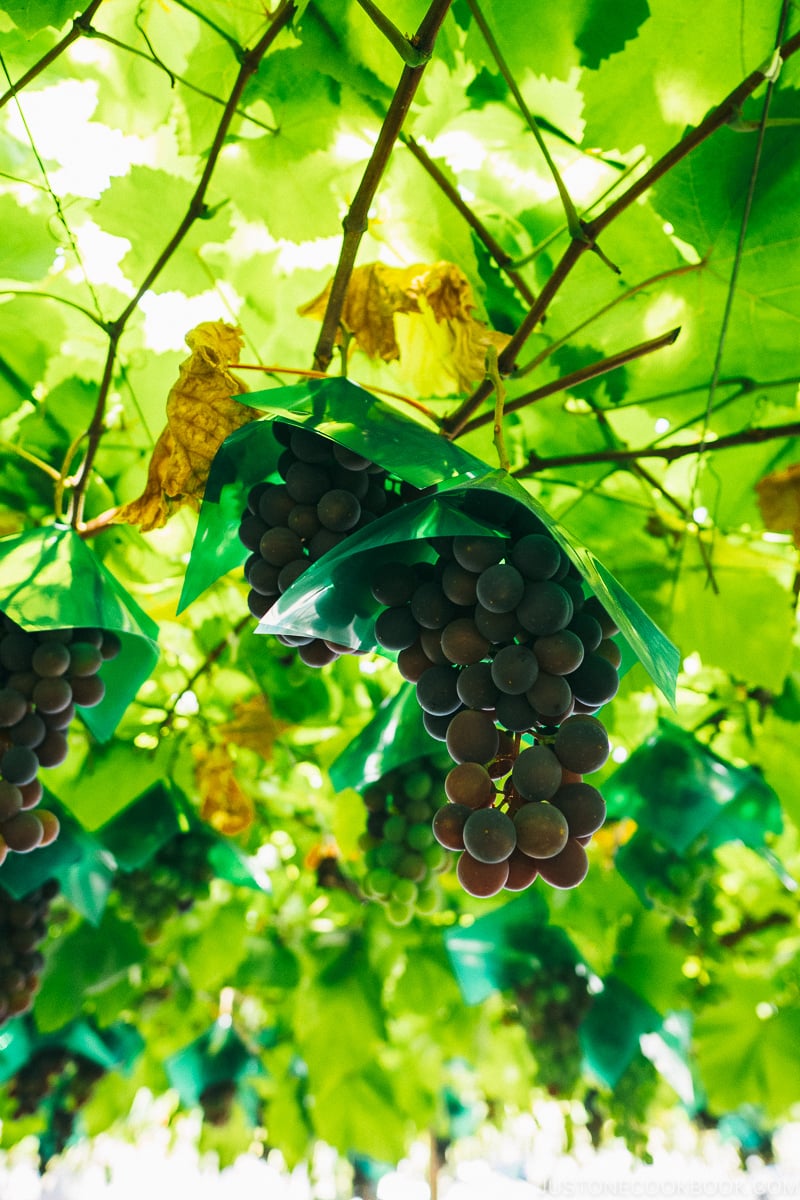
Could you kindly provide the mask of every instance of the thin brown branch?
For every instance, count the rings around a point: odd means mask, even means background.
[[[644,290],[667,279],[691,273],[704,267],[707,263],[703,260],[696,263],[686,263],[655,274],[627,289],[597,310],[576,326],[550,343],[529,362],[517,368],[514,373],[517,379],[531,372],[560,348],[573,340],[575,336],[619,305]]]
[[[516,477],[525,477],[556,468],[591,465],[595,463],[623,465],[640,458],[656,458],[669,462],[694,454],[712,453],[745,445],[751,445],[784,438],[800,437],[800,421],[780,425],[751,428],[710,440],[667,446],[648,446],[636,449],[614,450],[604,450],[582,454],[561,455],[544,458],[534,455],[530,456],[528,465],[513,472]]]
[[[73,43],[82,35],[85,27],[89,25],[103,0],[92,0],[83,13],[76,17],[69,32],[0,96],[0,109],[33,80],[37,77]]]
[[[507,277],[527,304],[532,304],[536,296],[520,273],[521,262],[514,262],[466,202],[436,162],[410,134],[401,129],[397,138],[412,154],[484,245],[498,267]],[[306,11],[304,20],[313,22],[337,50],[341,50],[342,44],[337,32],[315,5],[311,4]],[[379,103],[368,98],[367,101],[377,114],[383,116]]]
[[[149,42],[147,52],[103,32],[93,29],[82,28],[84,36],[101,41],[135,56],[157,68],[169,78],[171,87],[178,83],[190,91],[221,107],[225,108],[227,101],[221,97],[200,87],[167,66],[155,52]],[[277,134],[277,129],[259,120],[243,109],[238,108],[235,115],[270,134]]]
[[[756,69],[693,129],[645,172],[614,202],[585,226],[589,235],[594,238],[625,210],[703,142],[730,120],[742,106],[745,100],[769,78],[763,66]],[[780,46],[779,52],[781,58],[784,62],[800,50],[800,31]]]
[[[553,180],[559,195],[570,235],[579,240],[584,240],[583,229],[574,204],[555,162],[550,154],[535,118],[527,105],[514,76],[507,64],[491,28],[483,13],[477,0],[466,0],[467,6],[493,58],[538,146]]]
[[[283,0],[269,27],[252,49],[242,54],[238,73],[210,147],[200,179],[181,222],[132,298],[109,328],[109,346],[94,413],[86,433],[87,448],[83,463],[76,474],[69,520],[76,529],[82,524],[86,489],[103,432],[107,399],[112,385],[118,344],[127,323],[143,297],[176,251],[194,222],[205,215],[205,195],[246,85],[257,70],[261,60],[284,27],[290,22],[296,10],[294,0]]]
[[[514,360],[527,339],[544,316],[551,301],[583,254],[595,246],[597,236],[614,220],[674,167],[734,116],[746,99],[768,79],[768,69],[762,66],[754,71],[694,128],[625,190],[623,194],[591,221],[581,223],[587,241],[572,239],[538,297],[501,355],[499,363],[501,374],[510,374],[514,367]],[[443,432],[452,439],[461,433],[472,415],[491,394],[492,383],[484,380],[470,397],[466,398],[443,423]],[[784,62],[800,51],[800,31],[781,44],[778,52]]]
[[[413,67],[417,67],[424,64],[430,56],[430,51],[426,53],[418,48],[413,39],[408,39],[373,0],[356,0],[360,6],[383,34],[405,63]]]
[[[680,329],[676,328],[658,337],[628,348],[616,354],[590,364],[516,398],[505,406],[505,412],[509,413],[531,405],[551,395],[573,388],[618,368],[630,362],[673,344],[679,335]],[[461,433],[468,433],[493,421],[493,414],[486,412],[462,426]]]
[[[244,630],[253,623],[253,617],[248,613],[235,624],[231,628],[208,653],[198,668],[188,677],[184,686],[174,697],[170,705],[165,711],[165,718],[158,729],[161,737],[170,730],[177,714],[177,705],[182,695],[192,690],[199,679],[211,669],[223,655],[225,651]]]
[[[514,369],[516,356],[535,327],[544,315],[551,301],[586,248],[584,243],[573,240],[569,244],[528,313],[497,360],[501,375],[510,375]],[[485,378],[472,395],[462,402],[442,423],[443,433],[452,440],[463,432],[470,418],[491,394],[493,384]]]
[[[428,57],[419,67],[405,66],[351,206],[343,221],[344,235],[319,338],[314,353],[314,369],[327,370],[333,355],[333,348],[339,326],[346,293],[362,238],[368,227],[368,213],[381,179],[385,171],[395,143],[407,115],[431,53],[440,27],[453,0],[433,0],[413,40],[418,49]]]
[[[792,924],[793,920],[790,915],[782,912],[773,912],[761,918],[747,918],[740,927],[720,936],[719,945],[725,948],[731,948],[747,938],[770,929]]]
[[[411,135],[401,132],[399,138],[446,197],[450,201],[486,248],[499,268],[506,276],[527,304],[532,305],[536,296],[521,274],[513,267],[511,256],[506,253],[500,244],[461,196],[457,189],[437,164]]]

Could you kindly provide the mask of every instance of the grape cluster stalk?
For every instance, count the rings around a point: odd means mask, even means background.
[[[363,799],[368,812],[366,832],[361,841],[367,869],[363,884],[365,895],[384,904],[388,921],[397,926],[408,924],[416,913],[428,915],[441,907],[442,895],[437,876],[449,866],[450,854],[436,842],[432,827],[432,818],[441,801],[443,770],[433,760],[424,759],[395,768],[364,789]]]
[[[402,677],[414,683],[427,732],[445,744],[454,765],[444,781],[447,800],[433,816],[433,834],[443,847],[460,852],[456,871],[463,889],[475,897],[525,889],[538,877],[555,888],[572,888],[583,880],[589,867],[585,846],[605,820],[606,808],[601,792],[583,779],[606,764],[610,748],[607,732],[595,713],[617,693],[621,653],[612,636],[620,631],[546,527],[529,512],[512,519],[510,536],[463,536],[430,538],[436,560],[382,563],[372,579],[372,596],[382,606],[374,625],[377,645],[396,653]]]
[[[239,540],[250,553],[243,569],[249,587],[248,606],[253,616],[261,620],[289,587],[317,561],[351,535],[401,505],[418,498],[425,493],[391,476],[384,468],[316,431],[276,421],[271,425],[276,438],[284,448],[277,465],[281,483],[265,481],[251,487],[238,529]],[[344,653],[353,653],[350,647],[312,636],[286,633],[276,635],[281,644],[297,648],[300,659],[309,667],[323,667]]]
[[[60,890],[56,880],[50,880],[17,900],[0,886],[0,1027],[15,1016],[30,1011],[40,986],[45,959],[39,947],[47,935],[51,903]]]
[[[78,707],[94,707],[102,701],[106,689],[99,672],[105,661],[115,658],[122,646],[114,632],[93,628],[25,630],[4,614],[0,618],[0,864],[10,851],[26,853],[53,842],[59,834],[58,817],[48,810],[37,808],[44,793],[38,771],[60,765],[68,755],[68,731]]]
[[[153,944],[161,938],[166,923],[172,916],[189,911],[196,902],[207,897],[215,871],[209,859],[210,839],[202,833],[188,833],[177,835],[162,846],[146,864],[129,872],[119,871],[115,880],[120,915],[138,926],[146,943]]]

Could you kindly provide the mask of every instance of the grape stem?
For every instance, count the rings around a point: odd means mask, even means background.
[[[545,316],[551,302],[587,249],[594,249],[598,235],[654,185],[734,116],[748,97],[764,84],[769,76],[762,65],[752,72],[699,123],[637,179],[614,201],[594,219],[582,224],[583,238],[572,238],[537,298],[500,356],[498,368],[506,376],[512,372],[519,352]],[[485,378],[475,391],[461,403],[443,422],[444,435],[451,439],[457,437],[491,393],[492,382]],[[800,50],[800,31],[784,42],[778,49],[782,62],[786,61]]]
[[[330,364],[348,287],[362,238],[368,227],[368,213],[398,136],[417,90],[440,28],[453,0],[432,0],[416,34],[411,40],[424,59],[419,66],[405,66],[351,206],[343,221],[344,233],[339,257],[314,355],[315,369],[326,370]]]
[[[510,464],[504,439],[503,422],[503,410],[506,397],[506,389],[498,369],[498,354],[496,345],[491,345],[487,348],[486,357],[486,375],[492,382],[495,394],[493,435],[493,439],[501,469],[510,472]]]

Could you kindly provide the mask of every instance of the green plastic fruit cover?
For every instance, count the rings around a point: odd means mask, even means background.
[[[19,1068],[27,1062],[30,1056],[33,1037],[32,1023],[27,1016],[20,1016],[10,1021],[0,1029],[0,1084],[4,1083],[15,1075]]]
[[[662,1025],[662,1017],[624,983],[612,974],[604,978],[602,991],[594,997],[591,1007],[581,1023],[579,1035],[586,1063],[591,1070],[604,1084],[613,1089],[639,1050],[641,1036],[658,1031]]]
[[[475,534],[507,536],[509,522],[524,508],[542,523],[564,550],[602,604],[618,624],[624,640],[670,703],[674,702],[680,658],[678,650],[595,556],[572,538],[520,484],[503,471],[486,471],[481,477],[451,480],[436,493],[402,506],[350,536],[306,570],[280,598],[258,625],[258,633],[290,632],[319,637],[363,650],[375,648],[374,621],[380,607],[371,596],[370,581],[385,562],[433,560],[436,555],[426,538]]]
[[[108,741],[139,688],[151,673],[158,657],[156,624],[147,616],[81,538],[69,527],[52,525],[0,540],[0,610],[22,627],[29,630],[93,627],[114,631],[123,643],[118,657],[103,664],[100,673],[106,688],[104,700],[95,707],[77,709],[82,719],[97,739]]]
[[[113,1046],[94,1025],[85,1019],[79,1018],[62,1029],[42,1036],[39,1044],[46,1045],[54,1044],[63,1046],[74,1054],[79,1055],[107,1070],[113,1070],[119,1065],[116,1051]]]
[[[40,806],[55,813],[61,824],[59,835],[51,845],[23,855],[9,854],[0,870],[0,885],[18,900],[53,877],[59,883],[61,896],[93,925],[97,925],[102,917],[111,885],[113,864],[104,848],[93,836],[83,829],[74,816],[45,788]]]
[[[170,785],[161,782],[149,789],[124,810],[97,830],[97,837],[112,856],[118,868],[125,872],[134,871],[150,861],[162,846],[187,827],[185,819]]]
[[[442,751],[442,744],[431,737],[425,728],[413,684],[404,683],[394,695],[388,696],[365,727],[330,767],[329,776],[337,792],[349,787],[359,791],[383,777],[396,767],[426,759],[434,759],[442,764],[442,779],[453,764]]]
[[[781,832],[782,820],[779,799],[760,774],[751,767],[739,767],[725,761],[692,735],[669,722],[661,720],[657,729],[603,785],[609,816],[629,816],[667,847],[682,853],[703,832],[712,848],[736,839],[754,848],[763,846],[766,834]]]
[[[242,564],[249,554],[238,539],[237,529],[252,485],[277,477],[277,461],[284,448],[272,435],[271,424],[276,419],[315,431],[381,465],[394,476],[422,489],[461,476],[470,477],[486,473],[486,465],[416,420],[409,419],[356,384],[341,378],[330,378],[245,394],[248,407],[264,409],[269,417],[247,423],[224,441],[212,462],[179,605],[179,613],[222,575]]]
[[[211,1086],[230,1082],[240,1084],[248,1077],[266,1074],[265,1069],[254,1050],[247,1046],[236,1031],[225,1018],[220,1018],[209,1030],[176,1054],[165,1061],[164,1066],[171,1086],[177,1091],[182,1103],[188,1107],[197,1105],[203,1092]]]
[[[0,886],[16,899],[20,899],[52,878],[57,878],[70,866],[79,860],[89,847],[87,837],[75,818],[44,788],[40,807],[52,812],[59,818],[60,830],[56,840],[49,845],[24,854],[9,853],[0,869]]]
[[[535,891],[528,891],[481,917],[468,926],[445,929],[445,946],[465,1003],[469,1005],[480,1004],[493,993],[529,983],[537,972],[543,968],[565,963],[576,964],[581,961],[579,953],[563,930],[548,924],[548,910],[545,900]]]
[[[97,831],[97,837],[111,856],[117,868],[125,872],[137,870],[152,860],[161,848],[179,834],[190,833],[205,840],[208,848],[208,857],[216,876],[233,884],[257,890],[270,890],[269,877],[263,872],[254,872],[238,847],[219,835],[204,822],[198,819],[185,796],[172,783],[161,781],[146,791],[124,810]]]
[[[692,1058],[692,1038],[693,1016],[690,1011],[673,1011],[666,1014],[661,1028],[657,1031],[643,1034],[639,1040],[642,1051],[674,1091],[690,1114],[694,1114],[706,1107],[707,1099]]]

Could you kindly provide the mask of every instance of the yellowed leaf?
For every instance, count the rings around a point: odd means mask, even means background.
[[[794,464],[785,469],[773,472],[762,478],[756,485],[759,506],[764,524],[768,529],[779,532],[791,531],[795,546],[800,547],[800,464]]]
[[[205,488],[211,463],[222,441],[235,430],[258,416],[258,412],[230,398],[246,391],[245,385],[230,373],[229,365],[238,361],[243,343],[239,329],[220,321],[201,323],[185,337],[192,354],[179,367],[179,379],[170,392],[166,405],[167,423],[153,450],[144,491],[137,499],[123,506],[116,515],[115,521],[139,525],[143,531],[162,527],[173,513],[186,504],[197,509]]]
[[[471,285],[459,266],[442,260],[434,264],[417,264],[400,269],[376,262],[354,269],[347,290],[340,323],[364,353],[387,362],[399,360],[401,372],[418,393],[429,396],[470,390],[483,376],[488,345],[502,349],[509,339],[474,318],[475,303]],[[320,295],[299,309],[301,315],[322,319],[330,293],[330,283]]]
[[[258,693],[249,699],[238,703],[234,707],[232,719],[221,726],[219,731],[224,741],[255,751],[262,758],[266,760],[272,757],[275,742],[282,732],[289,727],[289,723],[276,719],[266,698],[262,693]]]
[[[235,777],[233,760],[226,746],[218,745],[208,749],[198,746],[194,747],[195,767],[195,778],[201,802],[200,817],[221,835],[230,836],[243,832],[252,824],[255,815],[253,801],[242,789]]]

